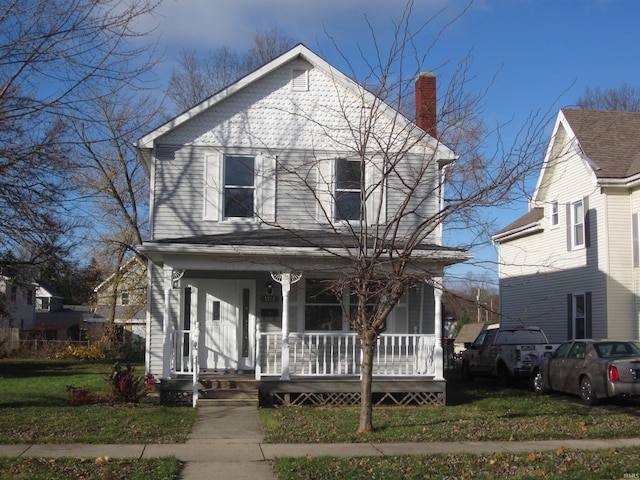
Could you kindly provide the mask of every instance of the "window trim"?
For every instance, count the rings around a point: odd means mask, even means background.
[[[256,179],[258,175],[257,166],[257,159],[255,155],[229,154],[224,154],[221,169],[222,187],[221,218],[225,221],[232,221],[236,222],[241,221],[253,221],[258,216],[257,211],[257,190]],[[252,185],[226,184],[227,160],[234,158],[251,158],[253,161],[253,180]],[[226,209],[227,189],[247,190],[251,190],[252,194],[251,209],[251,215],[243,216],[231,216],[227,215]]]
[[[203,220],[228,223],[243,223],[274,222],[276,218],[276,157],[267,155],[260,152],[239,149],[205,154],[204,182]],[[254,196],[253,215],[249,217],[225,217],[224,212],[225,191],[224,172],[225,157],[231,156],[254,157]]]
[[[333,187],[333,206],[332,219],[334,223],[341,223],[360,222],[362,219],[361,214],[362,184],[358,180],[357,188],[341,187],[338,186],[339,181],[338,176],[341,169],[339,168],[343,162],[357,163],[359,168],[359,174],[362,175],[363,163],[361,159],[354,159],[347,157],[337,157],[334,162],[334,177],[335,179]],[[354,194],[357,193],[359,198],[358,205],[358,214],[357,218],[342,218],[339,214],[338,202],[340,194]],[[365,173],[365,183],[366,181],[366,171]]]
[[[586,247],[586,222],[585,203],[582,198],[571,203],[571,245],[572,249],[581,249]],[[577,243],[576,234],[578,228],[581,233],[582,240],[581,243]],[[579,218],[576,214],[576,207],[580,204],[581,211],[581,215]]]
[[[551,202],[549,217],[550,219],[550,229],[554,229],[559,227],[559,217],[560,213],[559,206],[559,201],[556,199]]]

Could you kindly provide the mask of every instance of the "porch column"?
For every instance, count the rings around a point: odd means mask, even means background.
[[[281,380],[287,381],[290,380],[289,363],[290,363],[289,346],[289,295],[292,284],[300,280],[302,274],[293,274],[289,272],[279,273],[275,273],[271,272],[271,277],[282,286],[283,305],[282,318],[282,356],[281,360],[282,364]]]
[[[434,355],[436,373],[435,371],[435,380],[444,380],[444,371],[442,339],[442,305],[441,301],[442,297],[442,291],[439,285],[441,285],[442,278],[433,278],[434,298],[435,303],[434,306],[434,324],[436,341]]]
[[[171,376],[171,349],[170,326],[171,317],[170,306],[170,299],[173,281],[172,280],[173,270],[165,265],[163,269],[164,283],[164,299],[163,322],[163,339],[162,372],[162,379],[168,380]]]

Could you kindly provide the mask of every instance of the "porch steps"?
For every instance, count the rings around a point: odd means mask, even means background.
[[[248,375],[233,375],[224,374],[220,375],[212,375],[202,376],[199,380],[199,392],[198,405],[204,405],[229,406],[258,406],[259,402],[259,390],[255,379]]]

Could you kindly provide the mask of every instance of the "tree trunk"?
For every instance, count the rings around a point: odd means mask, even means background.
[[[362,376],[361,385],[361,400],[360,419],[358,433],[367,433],[373,431],[372,412],[373,412],[372,397],[372,371],[373,361],[376,343],[376,335],[372,332],[367,332],[363,335],[361,348],[363,353],[361,371]]]

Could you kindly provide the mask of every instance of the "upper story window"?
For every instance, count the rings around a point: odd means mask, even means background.
[[[362,162],[358,160],[350,160],[341,158],[336,160],[335,202],[334,217],[335,220],[360,220],[360,215]]]
[[[550,219],[552,228],[557,227],[559,224],[559,204],[557,200],[556,200],[551,203]]]
[[[125,306],[128,305],[129,305],[130,299],[130,297],[129,292],[125,291],[121,293],[121,305]]]
[[[206,155],[205,188],[204,216],[206,220],[220,221],[275,221],[275,206],[276,158],[267,155],[217,154]]]
[[[585,241],[585,221],[583,200],[572,203],[571,208],[572,241],[572,245],[574,248],[579,247],[584,247]]]
[[[224,156],[224,218],[243,217],[254,217],[255,185],[255,158],[247,156]]]

